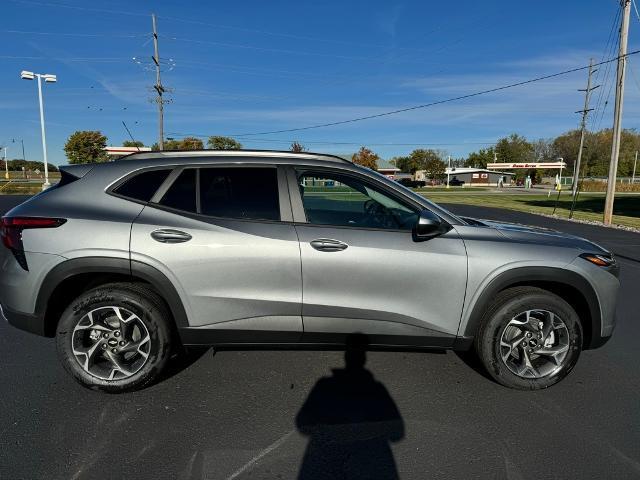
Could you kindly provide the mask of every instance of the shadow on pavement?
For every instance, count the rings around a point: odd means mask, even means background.
[[[296,417],[296,427],[304,435],[310,437],[299,473],[298,479],[322,479],[399,478],[390,444],[401,440],[405,433],[404,421],[394,401],[383,384],[376,380],[371,372],[364,368],[368,343],[366,335],[355,334],[348,337],[345,355],[345,369],[334,369],[331,376],[322,378],[315,384]]]

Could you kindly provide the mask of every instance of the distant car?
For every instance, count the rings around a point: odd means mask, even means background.
[[[62,166],[60,183],[11,210],[2,218],[0,260],[0,303],[5,317],[13,326],[44,336],[55,337],[59,359],[68,372],[84,386],[116,392],[141,388],[157,379],[173,353],[183,345],[210,345],[229,348],[314,348],[344,346],[352,334],[365,334],[372,349],[475,349],[488,373],[499,383],[517,389],[541,389],[557,383],[572,370],[582,350],[601,346],[613,334],[619,268],[611,253],[590,241],[550,230],[458,217],[379,173],[334,156],[308,153],[250,151],[146,152],[108,163]]]
[[[423,181],[419,181],[413,180],[409,178],[402,178],[404,179],[399,179],[398,182],[399,183],[404,186],[411,188],[420,188],[425,186],[427,182]]]
[[[449,184],[451,186],[461,186],[465,184],[465,182],[461,180],[460,181],[457,177],[453,177],[455,178],[450,179]]]

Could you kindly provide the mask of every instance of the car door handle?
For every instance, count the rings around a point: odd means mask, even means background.
[[[185,242],[191,240],[192,236],[185,232],[177,230],[169,229],[160,229],[152,232],[151,237],[155,240],[162,243],[180,243]]]
[[[337,240],[329,239],[317,239],[310,242],[310,245],[315,249],[319,251],[328,252],[332,252],[344,250],[349,246],[345,243]]]

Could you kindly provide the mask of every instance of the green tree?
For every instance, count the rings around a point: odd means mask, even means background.
[[[127,147],[143,147],[145,146],[143,142],[139,141],[126,140],[122,142],[122,146]]]
[[[436,164],[434,161],[438,161],[445,165],[442,160],[445,155],[445,152],[429,149],[416,149],[411,152],[408,158],[405,168],[408,173],[414,174],[418,170],[422,170],[433,169]]]
[[[407,156],[398,156],[391,159],[389,163],[400,169],[401,172],[406,173],[411,173],[411,167],[412,167],[410,158]]]
[[[207,146],[212,149],[217,150],[237,150],[242,149],[242,144],[233,138],[229,137],[221,136],[210,136],[207,141]]]
[[[369,149],[363,146],[357,153],[353,154],[352,159],[353,163],[369,168],[373,170],[377,170],[378,166],[379,156]]]
[[[445,162],[436,157],[432,157],[425,161],[424,167],[425,173],[427,178],[435,179],[439,179],[443,178],[446,172]]]
[[[507,137],[503,138],[498,141],[495,147],[495,151],[497,154],[498,162],[505,162],[509,163],[520,162],[531,162],[535,160],[534,155],[534,148],[532,144],[526,140],[526,138],[515,133],[514,133]]]
[[[204,146],[203,141],[195,137],[186,137],[181,140],[177,140],[172,138],[168,138],[164,141],[163,146],[164,151],[178,150],[203,150]],[[159,150],[159,146],[156,142],[152,146],[152,150],[156,151]]]
[[[469,154],[463,166],[469,167],[480,168],[486,168],[488,163],[494,162],[494,153],[495,151],[493,147],[490,147],[486,149],[481,149],[477,152],[473,152]]]
[[[108,156],[105,150],[107,143],[107,137],[98,131],[75,131],[68,139],[64,147],[65,152],[70,164],[102,162],[108,161]]]

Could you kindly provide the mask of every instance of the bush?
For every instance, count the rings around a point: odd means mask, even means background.
[[[580,192],[605,192],[607,188],[607,181],[600,181],[588,180],[582,182],[580,186]],[[640,192],[640,183],[630,184],[626,182],[616,182],[616,192]]]

